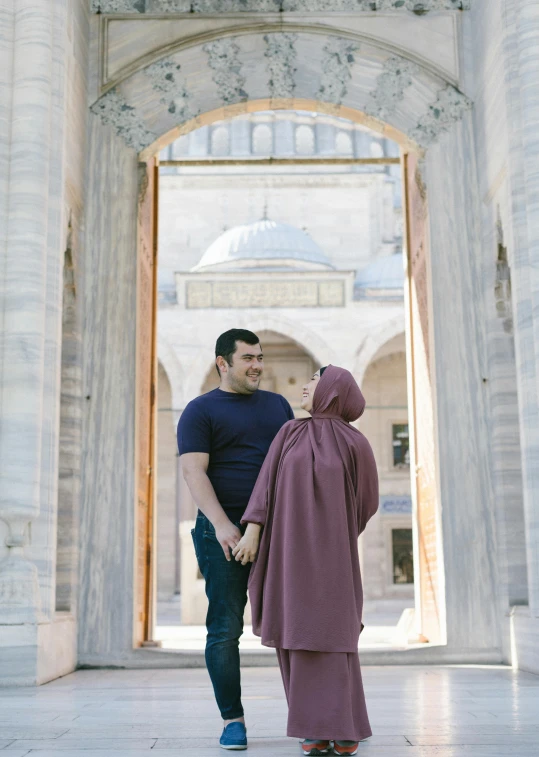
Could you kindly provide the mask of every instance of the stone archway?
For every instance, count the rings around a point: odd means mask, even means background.
[[[98,430],[112,440],[134,432],[132,375],[127,367],[134,365],[135,343],[131,325],[136,266],[133,257],[139,170],[137,158],[147,159],[167,141],[202,124],[250,110],[305,108],[327,111],[364,123],[399,142],[404,150],[422,152],[430,205],[430,236],[437,242],[428,286],[432,299],[432,339],[445,347],[436,357],[438,458],[444,461],[437,487],[444,497],[445,600],[448,620],[447,641],[452,649],[481,651],[484,659],[498,659],[499,640],[496,631],[494,572],[486,575],[492,519],[483,494],[489,490],[487,451],[481,448],[486,422],[485,400],[473,390],[480,368],[477,354],[461,362],[462,345],[481,341],[481,331],[471,288],[478,275],[475,247],[478,243],[474,217],[478,191],[471,157],[474,151],[469,99],[436,67],[407,53],[404,45],[383,43],[351,32],[308,24],[240,23],[231,17],[226,28],[172,42],[166,51],[156,48],[152,57],[136,58],[112,88],[101,79],[91,111],[86,246],[93,251],[92,281],[105,282],[113,265],[119,281],[113,292],[104,287],[90,288],[86,295],[90,316],[86,329],[89,363],[100,367],[91,378],[89,387],[98,399],[92,407],[87,444],[98,449],[96,418],[104,419]],[[83,547],[83,563],[98,562],[101,568],[91,578],[93,595],[102,597],[99,622],[88,600],[83,600],[79,645],[81,662],[114,660],[132,653],[133,561],[127,560],[118,568],[113,555],[132,552],[129,530],[119,533],[116,520],[132,523],[133,479],[129,461],[121,476],[104,478],[99,475],[119,453],[110,443],[85,462],[83,510],[88,537]],[[467,574],[485,576],[480,588],[472,583],[463,588],[453,567],[457,556]],[[113,414],[105,388],[118,376],[115,394],[121,401]],[[468,532],[476,534],[474,550],[460,550]],[[466,430],[456,446],[449,432],[454,425]],[[447,280],[460,295],[458,310],[448,295]],[[449,379],[450,365],[459,365],[458,389]],[[118,634],[103,626],[102,618],[114,616]],[[117,582],[110,587],[100,578],[115,569]],[[100,201],[104,185],[112,202],[104,209]],[[457,608],[466,605],[467,617],[456,622]],[[472,471],[465,462],[471,457],[482,460]],[[117,503],[114,517],[104,508],[111,500]],[[131,441],[121,456],[130,461],[132,451]],[[105,330],[98,314],[109,312]],[[465,514],[458,506],[466,502]]]
[[[379,329],[366,335],[359,348],[355,356],[353,371],[357,381],[361,385],[366,371],[368,367],[383,347],[388,342],[404,332],[405,322],[401,313],[386,323]]]
[[[242,113],[271,109],[306,110],[332,113],[366,125],[396,141],[406,149],[427,148],[471,107],[471,101],[455,87],[454,81],[432,64],[427,65],[406,51],[350,31],[288,22],[285,30],[269,23],[217,29],[211,33],[159,47],[142,57],[137,55],[120,69],[112,81],[102,76],[100,96],[90,108],[145,160],[178,136],[205,124]]]

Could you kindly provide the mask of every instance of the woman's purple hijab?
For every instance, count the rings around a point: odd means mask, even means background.
[[[378,478],[375,460],[369,442],[350,422],[357,420],[364,412],[365,400],[352,375],[346,370],[331,365],[326,368],[315,389],[311,418],[289,421],[273,440],[242,521],[263,524],[259,552],[251,571],[249,586],[254,631],[265,646],[326,652],[357,652],[361,624],[363,597],[358,551],[358,537],[378,507]]]

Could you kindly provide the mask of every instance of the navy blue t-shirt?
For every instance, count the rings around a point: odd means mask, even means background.
[[[292,408],[284,397],[276,393],[260,390],[248,395],[227,392],[217,388],[195,399],[188,404],[180,417],[177,432],[179,454],[201,452],[210,454],[207,472],[219,502],[231,520],[236,521],[242,517],[271,443],[282,426],[294,417]]]

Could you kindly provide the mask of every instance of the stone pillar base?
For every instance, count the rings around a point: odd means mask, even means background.
[[[17,625],[23,623],[37,624],[39,620],[40,600],[39,592],[38,573],[36,566],[13,549],[11,554],[0,563],[0,599],[1,623]]]
[[[0,687],[9,686],[30,686],[42,684],[74,671],[77,663],[77,636],[75,619],[68,613],[57,613],[52,622],[0,625]]]

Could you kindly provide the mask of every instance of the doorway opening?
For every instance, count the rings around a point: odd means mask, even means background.
[[[366,395],[368,409],[358,425],[374,446],[381,478],[380,511],[358,545],[365,582],[365,622],[368,629],[360,642],[365,648],[398,648],[441,639],[435,568],[439,536],[436,525],[436,501],[432,491],[418,485],[417,470],[434,471],[431,421],[418,403],[418,379],[430,384],[426,218],[426,199],[418,165],[401,156],[399,145],[355,121],[315,111],[261,111],[205,125],[176,139],[159,154],[159,264],[155,271],[156,344],[154,397],[154,459],[152,489],[155,507],[149,507],[146,564],[148,607],[147,640],[172,649],[204,649],[205,594],[189,536],[196,510],[181,474],[173,429],[188,401],[218,385],[212,357],[216,336],[231,327],[249,328],[261,336],[266,364],[263,388],[285,394],[298,414],[301,385],[319,366],[332,362],[351,369]],[[242,647],[260,649],[247,627]],[[424,529],[423,499],[429,503],[428,524]],[[429,443],[419,443],[418,427]]]

